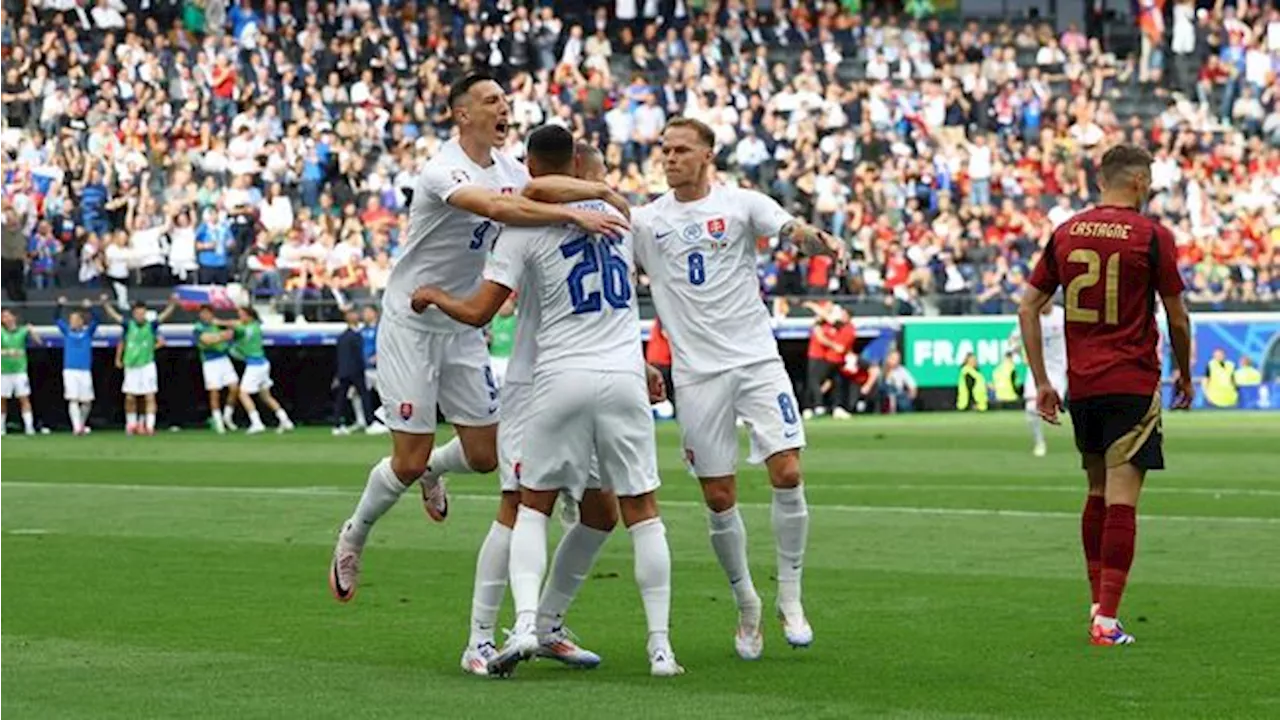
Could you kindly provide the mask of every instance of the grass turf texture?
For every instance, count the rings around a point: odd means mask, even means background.
[[[616,532],[570,615],[570,624],[606,661],[596,672],[569,671],[545,661],[523,667],[508,683],[463,676],[456,663],[466,638],[474,559],[494,509],[492,476],[454,477],[451,516],[443,527],[427,522],[415,491],[385,518],[369,540],[360,594],[351,606],[339,606],[328,595],[326,573],[336,529],[352,508],[372,462],[387,451],[387,438],[333,438],[318,429],[281,437],[187,432],[132,439],[118,433],[5,439],[3,451],[3,710],[13,718],[275,718],[488,717],[741,718],[1162,716],[1167,717],[1276,717],[1280,712],[1280,634],[1271,629],[1280,600],[1280,415],[1180,414],[1166,417],[1168,471],[1154,475],[1143,501],[1137,560],[1121,614],[1140,642],[1129,648],[1091,648],[1086,639],[1087,588],[1078,541],[1083,482],[1067,428],[1049,430],[1050,456],[1033,459],[1021,413],[880,418],[810,423],[805,467],[812,518],[804,600],[818,639],[808,652],[787,648],[776,620],[767,620],[765,657],[745,664],[732,653],[735,608],[710,548],[696,484],[683,470],[676,428],[660,427],[663,508],[674,559],[673,642],[688,675],[664,682],[647,677],[643,621],[626,533]],[[756,583],[769,604],[775,593],[767,484],[760,468],[743,471],[741,493]]]

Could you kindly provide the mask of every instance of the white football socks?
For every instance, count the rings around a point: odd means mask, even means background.
[[[471,627],[470,644],[474,645],[484,642],[493,642],[497,618],[506,590],[510,568],[510,555],[513,530],[494,520],[479,552],[475,574],[471,615]]]
[[[292,425],[292,421],[283,407],[278,407],[274,413],[281,426],[287,426]]]
[[[154,431],[156,422],[156,415],[153,411],[152,413],[146,413],[145,418],[146,427],[148,431]]]
[[[387,457],[379,461],[370,471],[367,484],[354,513],[343,528],[343,537],[349,542],[359,545],[363,545],[374,523],[394,505],[407,488],[397,477],[391,467],[391,459]]]
[[[474,471],[467,461],[462,444],[458,438],[454,437],[445,444],[434,449],[428,461],[429,475],[435,477],[448,473],[473,473]]]
[[[222,412],[216,409],[212,411],[211,416],[215,431],[220,433],[225,432],[225,426]]]
[[[140,418],[139,414],[135,413],[127,413],[127,425],[132,428],[137,429],[140,424]]]
[[[648,630],[648,650],[669,649],[669,624],[671,589],[671,557],[664,524],[660,516],[637,523],[628,529],[634,545],[635,579],[639,588],[645,612]]]
[[[68,401],[68,410],[70,419],[72,424],[72,428],[74,432],[79,432],[83,424],[80,405],[77,401]]]
[[[34,417],[32,411],[24,411],[21,413],[24,426],[24,430],[28,434],[34,433]]]
[[[1043,422],[1037,410],[1026,410],[1027,421],[1032,433],[1035,444],[1040,445],[1044,443]]]
[[[737,506],[721,512],[711,512],[708,517],[711,542],[716,555],[729,580],[738,608],[760,607],[760,600],[753,583],[748,564],[745,528]]]
[[[250,419],[251,427],[262,427],[262,423],[259,411],[255,409],[248,412],[249,417]]]
[[[539,603],[537,618],[537,628],[540,633],[548,632],[562,625],[564,616],[593,566],[610,533],[577,523],[564,534],[557,548],[551,565],[550,574]]]
[[[547,559],[546,545],[548,517],[533,509],[522,505],[519,510],[511,538],[510,567],[510,581],[516,616],[514,634],[531,633],[535,631],[539,592],[546,569]]]
[[[354,387],[351,387],[348,391],[347,396],[351,403],[355,416],[356,424],[361,427],[367,427],[368,421],[365,415],[362,399]]]
[[[801,580],[807,537],[809,518],[803,485],[792,488],[774,488],[771,516],[775,536],[777,553],[778,607],[788,613],[801,612]]]
[[[228,404],[222,408],[222,418],[224,426],[228,427],[234,425],[234,405],[232,405],[233,399],[229,397]]]

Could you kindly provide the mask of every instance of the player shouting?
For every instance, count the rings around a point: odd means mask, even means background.
[[[653,426],[641,344],[640,326],[631,283],[634,265],[631,234],[600,237],[570,223],[535,229],[507,229],[497,243],[477,292],[463,300],[430,286],[414,293],[414,309],[437,306],[452,318],[479,327],[487,323],[515,289],[521,288],[526,310],[537,307],[536,356],[526,414],[518,420],[524,425],[519,468],[520,504],[511,539],[510,579],[517,618],[513,633],[504,649],[487,663],[489,675],[508,675],[518,661],[535,656],[542,646],[538,631],[539,593],[547,564],[547,525],[558,494],[566,489],[577,502],[588,488],[593,457],[598,461],[600,479],[617,494],[622,516],[635,545],[635,570],[648,624],[648,653],[652,675],[666,677],[682,673],[669,642],[670,553],[655,494],[659,485]],[[528,140],[530,169],[536,174],[570,174],[575,152],[571,133],[552,124],[535,131]],[[580,207],[609,211],[602,200],[579,203]]]
[[[662,157],[670,192],[633,212],[637,258],[650,277],[654,303],[672,345],[674,382],[680,399],[678,418],[688,464],[700,480],[707,507],[712,547],[731,584],[740,615],[735,647],[743,659],[759,658],[764,643],[761,628],[762,604],[748,569],[745,529],[737,507],[736,483],[737,437],[735,418],[742,418],[751,431],[752,462],[764,461],[773,487],[772,522],[776,541],[778,590],[776,606],[788,642],[796,648],[810,645],[814,636],[801,603],[801,578],[808,527],[808,512],[802,484],[799,451],[805,444],[805,434],[791,383],[777,349],[769,314],[759,295],[755,258],[755,239],[761,236],[788,236],[806,252],[840,252],[840,241],[790,216],[770,198],[758,192],[712,184],[715,133],[698,120],[676,118],[663,131]]]
[[[85,298],[82,305],[84,311],[72,311],[66,320],[61,316],[67,301],[66,297],[59,297],[54,322],[64,339],[63,368],[64,398],[67,402],[73,434],[84,435],[89,433],[88,419],[95,396],[92,372],[93,339],[99,325],[99,320],[90,300]],[[85,312],[89,317],[86,321]]]
[[[1077,215],[1054,231],[1033,273],[1019,309],[1019,321],[1031,372],[1036,383],[1038,411],[1046,421],[1057,425],[1062,401],[1047,372],[1042,342],[1041,311],[1057,288],[1065,287],[1065,330],[1070,414],[1089,488],[1082,519],[1082,538],[1092,595],[1091,641],[1097,645],[1125,645],[1135,641],[1119,624],[1117,613],[1135,551],[1136,507],[1146,471],[1163,469],[1156,296],[1160,297],[1167,315],[1171,342],[1179,372],[1173,408],[1188,409],[1193,395],[1190,370],[1190,321],[1181,297],[1184,286],[1176,268],[1175,243],[1169,230],[1140,212],[1150,190],[1152,157],[1144,148],[1120,144],[1104,153],[1098,173],[1102,192],[1100,206]]]
[[[428,162],[416,182],[410,210],[410,227],[402,255],[393,268],[383,299],[382,319],[377,338],[379,392],[386,423],[392,431],[392,454],[373,466],[363,496],[339,534],[328,575],[331,589],[338,601],[348,602],[356,591],[361,556],[369,531],[411,485],[420,478],[425,508],[432,518],[441,522],[448,513],[447,499],[440,476],[447,472],[488,472],[497,465],[496,428],[499,396],[488,366],[488,353],[482,333],[432,308],[419,315],[410,308],[411,294],[422,285],[436,285],[448,292],[467,296],[478,286],[485,258],[502,225],[527,226],[572,223],[596,233],[624,230],[628,225],[616,215],[536,202],[519,194],[529,177],[523,166],[494,149],[504,144],[509,128],[510,107],[500,84],[483,75],[470,75],[451,86],[448,101],[459,134]],[[510,538],[493,529],[481,549],[478,567],[488,568],[496,575],[477,579],[477,586],[496,587],[499,598],[505,587],[505,558]],[[433,452],[437,406],[454,426],[457,437]]]

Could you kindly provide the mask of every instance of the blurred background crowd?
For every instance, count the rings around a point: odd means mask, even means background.
[[[509,87],[514,121],[507,150],[521,156],[521,137],[541,123],[560,123],[605,150],[611,183],[637,204],[666,191],[653,146],[666,119],[681,114],[707,121],[717,133],[722,181],[760,188],[850,243],[848,263],[805,259],[775,238],[758,239],[760,284],[781,316],[811,296],[841,296],[894,314],[1010,312],[1049,231],[1097,198],[1095,164],[1106,147],[1121,140],[1143,143],[1156,155],[1151,211],[1174,229],[1191,302],[1214,308],[1257,307],[1280,299],[1280,4],[1264,0],[1233,3],[1148,0],[1103,13],[1106,2],[1088,3],[1081,23],[1060,22],[1032,11],[984,21],[961,15],[956,0],[810,2],[799,0],[618,0],[611,2],[347,0],[5,0],[3,4],[3,263],[7,299],[77,287],[103,288],[123,301],[132,287],[238,283],[289,317],[323,318],[325,308],[379,295],[400,249],[415,173],[452,133],[445,101],[450,81],[476,69],[497,75]]]

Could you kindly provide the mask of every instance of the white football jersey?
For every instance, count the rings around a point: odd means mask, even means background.
[[[537,356],[537,334],[540,323],[541,315],[536,288],[530,286],[530,275],[526,274],[521,286],[516,289],[518,296],[517,318],[512,350],[508,363],[504,383],[527,384],[532,383]]]
[[[499,239],[484,269],[484,278],[512,289],[524,288],[524,299],[532,299],[539,309],[535,348],[537,371],[573,369],[644,374],[638,311],[633,285],[635,263],[632,236],[625,233],[620,240],[596,237],[571,224],[538,228],[507,228]],[[602,200],[571,203],[572,207],[622,215]]]
[[[1067,361],[1065,331],[1065,314],[1062,307],[1053,304],[1049,315],[1041,315],[1041,324],[1043,355],[1047,374],[1052,379],[1065,378],[1067,373]],[[1025,363],[1025,354],[1019,329],[1016,325],[1009,341],[1014,350],[1022,355]]]
[[[405,248],[392,268],[384,294],[383,313],[388,319],[429,332],[455,333],[471,329],[432,307],[420,315],[413,312],[410,306],[412,293],[422,285],[437,286],[457,297],[469,297],[478,286],[487,255],[502,226],[497,222],[451,206],[447,201],[453,193],[465,187],[476,186],[504,193],[520,193],[529,178],[525,167],[502,153],[493,152],[493,164],[486,168],[476,165],[455,140],[444,143],[439,153],[428,161],[417,179],[412,200],[408,238],[401,238]]]
[[[696,202],[682,203],[670,192],[632,212],[632,224],[635,233],[637,259],[649,277],[657,313],[672,342],[674,381],[679,385],[734,368],[780,357],[768,310],[761,299],[756,268],[756,238],[777,236],[783,226],[794,219],[771,198],[761,193],[734,187],[714,186],[708,196]]]

